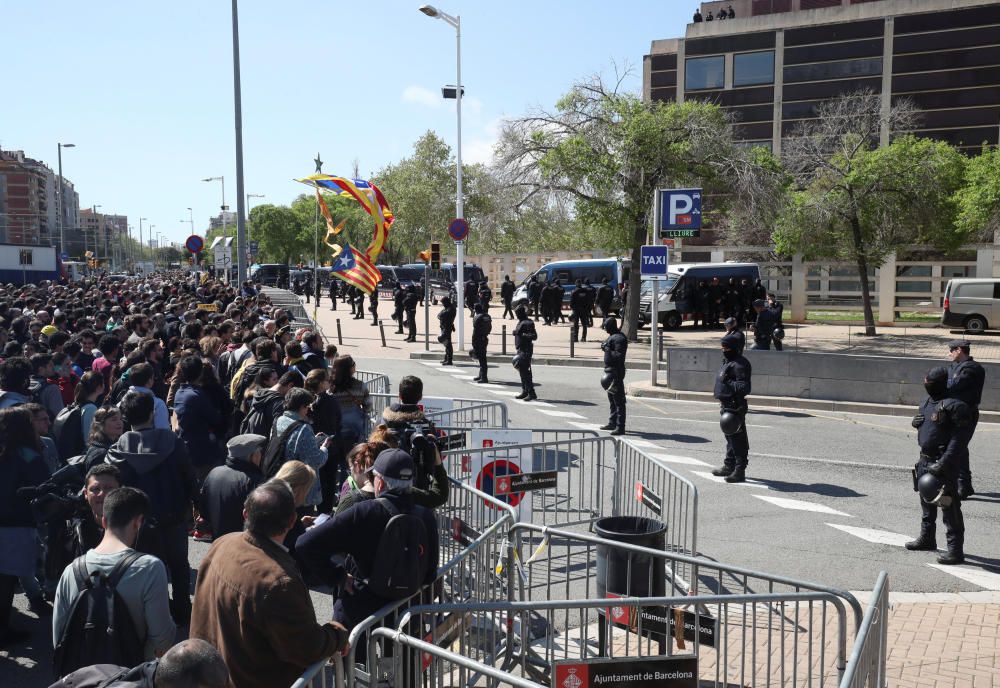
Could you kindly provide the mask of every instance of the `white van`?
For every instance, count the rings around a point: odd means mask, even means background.
[[[957,278],[949,281],[944,292],[941,324],[947,327],[961,327],[973,334],[1000,327],[1000,279],[982,278]]]

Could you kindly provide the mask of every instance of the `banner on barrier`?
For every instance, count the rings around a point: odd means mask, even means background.
[[[686,649],[682,640],[698,643],[703,646],[718,648],[719,628],[719,620],[708,614],[700,614],[679,608],[666,607],[657,605],[636,607],[613,604],[604,611],[614,625],[638,632],[641,621],[642,635],[648,637],[671,637],[678,641],[678,647]],[[606,597],[611,600],[622,598],[619,594],[607,592]]]
[[[425,415],[428,414],[452,411],[454,407],[454,403],[451,398],[431,397],[423,397],[418,405]]]
[[[628,657],[608,659],[570,660],[553,662],[553,688],[598,688],[627,685],[631,688],[698,688],[698,658],[691,656],[650,658]]]
[[[470,462],[463,459],[463,470],[467,464],[475,488],[504,502],[515,508],[520,522],[532,522],[532,500],[529,492],[511,492],[510,487],[512,476],[530,473],[532,466],[532,452],[529,446],[516,451],[504,450],[504,447],[532,443],[532,433],[530,429],[477,429],[470,432],[470,449],[494,449],[495,451],[476,452]]]

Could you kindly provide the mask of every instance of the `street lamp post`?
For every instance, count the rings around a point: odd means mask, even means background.
[[[429,17],[442,19],[456,30],[456,96],[457,128],[456,159],[456,218],[464,218],[464,205],[463,200],[461,108],[463,92],[461,76],[461,27],[460,16],[453,16],[430,5],[421,5],[418,10]],[[456,294],[459,307],[464,303],[464,241],[456,241]],[[464,350],[464,317],[458,317],[458,350]]]
[[[265,194],[260,194],[246,193],[246,209],[245,207],[246,214],[246,251],[249,257],[250,251],[250,240],[251,242],[250,223],[249,218],[251,213],[250,198],[264,198]]]
[[[65,248],[64,229],[64,221],[63,217],[64,211],[63,186],[63,178],[61,152],[63,148],[71,148],[76,147],[75,144],[69,143],[65,144],[61,142],[57,144],[58,150],[58,175],[59,179],[57,193],[58,201],[58,211],[59,215],[58,220],[59,235],[60,245],[59,250],[60,254],[64,253],[68,253]]]
[[[190,223],[191,235],[194,235],[195,231],[194,229],[193,210],[191,207],[186,208],[189,212],[189,218],[188,222]]]
[[[99,222],[95,227],[94,234],[94,240],[93,244],[94,250],[94,255],[95,259],[98,259],[99,246],[98,245],[98,234],[97,227],[99,226]],[[97,208],[102,207],[102,204],[95,204],[91,207],[93,220],[97,223],[98,221]],[[87,235],[87,228],[84,228],[85,249],[86,251]]]
[[[244,183],[241,96],[239,35],[238,30],[238,13],[237,0],[232,0],[232,30],[234,85],[234,108],[235,130],[236,165],[237,203],[237,230],[236,234],[237,254],[237,278],[241,285],[247,278],[247,266],[245,253],[247,249],[247,244],[245,220],[245,209],[243,205]]]
[[[142,224],[147,218],[140,217],[139,222],[139,243],[138,250],[139,261],[141,262],[144,256],[143,243],[143,228]]]
[[[201,181],[205,182],[220,181],[222,190],[222,197],[221,214],[223,233],[223,250],[225,247],[225,241],[227,237],[226,209],[227,207],[225,201],[225,185],[224,176],[213,177],[205,178]],[[229,273],[228,268],[226,271],[226,280],[228,283]]]

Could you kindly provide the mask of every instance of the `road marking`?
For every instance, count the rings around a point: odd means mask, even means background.
[[[730,483],[726,483],[724,477],[716,476],[709,472],[701,471],[692,471],[693,474],[716,483],[730,485]],[[748,478],[745,482],[739,483],[733,483],[732,485],[747,487],[754,487],[766,489],[770,489],[767,485],[755,480]]]
[[[599,431],[602,427],[595,423],[583,423],[579,422],[569,421],[568,424],[576,427],[583,430]]]
[[[700,423],[705,423],[715,425],[719,425],[719,420],[706,420],[687,418],[664,416],[647,416],[632,414],[631,417],[636,418],[659,420],[666,420],[679,422]],[[752,428],[773,429],[773,426],[747,423],[747,427]]]
[[[932,563],[926,564],[931,567],[959,578],[988,590],[1000,591],[1000,574],[994,573],[967,565],[959,566],[949,566]]]
[[[554,407],[554,404],[548,402],[542,401],[537,400],[529,401],[518,399],[514,399],[515,403],[535,406]],[[581,418],[584,416],[577,416]]]
[[[706,462],[690,457],[656,453],[650,453],[649,455],[654,458],[663,462],[687,465],[710,466],[710,464]]]
[[[826,525],[872,543],[903,547],[907,541],[913,540],[912,536],[881,530],[849,526],[840,524],[826,523]]]
[[[459,375],[452,374],[453,378],[458,380],[469,381],[474,381],[475,379],[472,375],[467,375],[457,374]]]
[[[506,390],[506,387],[502,385],[491,383],[482,383],[481,386],[488,389],[499,389]]]
[[[853,517],[853,516],[818,503],[792,499],[762,495],[752,495],[755,497],[773,504],[782,508],[828,514],[846,517]]]
[[[644,448],[661,449],[662,447],[652,442],[646,440],[638,439],[629,439],[628,441],[632,444],[638,447]]]
[[[510,397],[514,397],[518,396],[518,392],[487,389],[486,391],[492,394]]]
[[[568,418],[585,419],[585,416],[574,412],[565,411],[561,411],[541,409],[540,412],[547,415],[555,417],[564,418]]]

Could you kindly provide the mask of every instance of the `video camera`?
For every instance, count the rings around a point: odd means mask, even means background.
[[[86,515],[91,511],[81,492],[85,480],[80,466],[71,464],[64,467],[53,473],[47,481],[36,486],[19,488],[17,492],[18,496],[31,500],[30,504],[34,518],[39,525],[44,525],[67,520],[79,515]]]
[[[414,461],[417,471],[414,485],[421,489],[427,489],[430,484],[430,477],[433,473],[436,463],[437,455],[442,449],[442,438],[438,434],[433,422],[425,420],[424,422],[415,424],[408,424],[399,432],[400,442],[400,448],[410,454]]]

